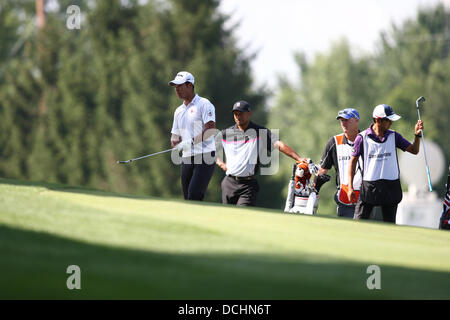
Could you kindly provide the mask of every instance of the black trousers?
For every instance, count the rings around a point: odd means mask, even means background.
[[[255,206],[257,194],[259,190],[259,186],[256,179],[246,180],[237,180],[234,178],[227,176],[225,176],[221,183],[222,193],[222,200],[223,204],[232,204],[240,206]]]
[[[211,164],[205,163],[203,155],[198,155],[190,157],[183,158],[181,168],[181,182],[184,198],[186,200],[195,200],[202,201],[204,197],[209,183],[213,175],[215,167],[215,161]],[[207,155],[213,158],[215,157],[215,152],[213,152]]]
[[[365,203],[359,198],[358,200],[355,208],[354,219],[358,220],[361,219],[369,219],[373,208],[376,205]],[[395,223],[396,219],[396,214],[398,205],[396,203],[395,205],[381,206],[383,221],[386,222]]]
[[[355,216],[354,215],[356,204],[354,205],[346,205],[339,202],[338,198],[338,194],[337,193],[334,195],[334,199],[337,204],[337,213],[339,217],[353,218]]]

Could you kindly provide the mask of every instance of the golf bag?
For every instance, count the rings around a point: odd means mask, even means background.
[[[321,186],[330,179],[329,175],[318,175],[315,188],[313,185],[312,175],[317,175],[318,171],[318,166],[313,163],[309,158],[307,163],[296,163],[293,167],[293,173],[288,186],[288,192],[284,212],[289,213],[297,213],[313,215],[317,212],[319,199],[318,194]]]
[[[447,190],[443,205],[443,210],[442,215],[440,219],[440,223],[439,228],[442,229],[450,230],[450,166],[449,168],[449,172],[446,186]]]

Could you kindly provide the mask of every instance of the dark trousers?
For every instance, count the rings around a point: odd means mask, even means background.
[[[340,204],[338,204],[337,209],[337,213],[339,217],[354,218],[355,206],[348,206]]]
[[[359,198],[355,209],[354,219],[358,220],[361,219],[369,219],[372,210],[375,205],[368,204],[361,201],[361,198]],[[395,223],[396,218],[397,206],[399,205],[395,204],[397,205],[381,206],[383,221],[386,222]]]
[[[355,207],[357,205],[346,205],[339,202],[338,198],[338,194],[337,193],[334,195],[334,199],[337,204],[337,213],[339,217],[353,218],[354,217]]]
[[[237,180],[234,178],[227,176],[225,176],[221,183],[222,193],[222,200],[223,204],[232,204],[240,206],[256,206],[256,198],[259,187],[258,183],[256,179],[246,180]]]
[[[215,163],[209,164],[205,163],[201,155],[198,155],[182,159],[181,172],[181,182],[184,198],[186,200],[195,200],[202,201],[204,197],[209,183],[213,175],[215,167]],[[211,156],[214,157],[214,153],[211,153]]]

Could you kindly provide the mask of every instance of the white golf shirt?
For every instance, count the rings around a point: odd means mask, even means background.
[[[238,129],[237,125],[232,126],[227,129],[221,131],[222,142],[222,146],[225,152],[227,169],[226,174],[227,175],[242,177],[252,176],[256,174],[261,163],[261,156],[267,155],[274,148],[273,143],[277,141],[276,137],[272,137],[271,131],[250,121],[250,123],[244,132]],[[265,148],[266,152],[262,152]]]
[[[196,94],[193,100],[186,106],[184,103],[175,110],[173,124],[171,133],[182,137],[182,140],[189,140],[201,134],[205,129],[205,124],[210,121],[215,121],[215,107],[208,99],[200,97]],[[216,150],[214,136],[212,136],[201,143],[194,144],[194,147],[187,151],[183,151],[183,157],[187,157],[199,154],[212,152]]]

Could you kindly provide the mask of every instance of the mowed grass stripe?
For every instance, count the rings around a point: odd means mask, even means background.
[[[32,227],[32,230],[40,230],[94,242],[160,251],[177,252],[236,252],[284,254],[290,255],[301,254],[323,255],[332,258],[345,259],[376,264],[389,264],[401,266],[412,266],[427,269],[449,271],[450,258],[446,253],[447,233],[429,229],[396,226],[380,223],[280,214],[276,211],[262,212],[257,209],[240,208],[203,204],[193,204],[182,201],[169,201],[113,197],[35,189],[42,201],[34,201],[34,208],[26,202],[17,203],[25,207],[10,217]],[[57,212],[57,220],[52,212]]]
[[[161,282],[177,275],[189,278],[186,270],[191,270],[192,277],[189,283],[195,279],[206,287],[211,287],[207,275],[225,278],[214,282],[226,289],[222,294],[216,293],[211,296],[220,297],[230,293],[228,286],[237,282],[226,280],[227,275],[242,281],[245,288],[258,279],[265,279],[266,283],[279,282],[278,286],[302,286],[323,288],[318,291],[313,290],[309,296],[337,297],[344,292],[349,296],[374,297],[365,286],[365,268],[370,264],[379,264],[392,284],[398,282],[392,274],[402,274],[398,286],[375,297],[395,297],[408,279],[415,280],[420,274],[431,288],[426,292],[433,297],[449,292],[439,284],[450,285],[449,251],[446,246],[450,239],[448,233],[441,231],[331,218],[287,215],[275,210],[239,208],[205,203],[191,203],[111,194],[93,190],[47,185],[19,185],[4,181],[0,186],[0,224],[24,236],[22,242],[27,243],[28,232],[33,231],[33,237],[54,237],[83,248],[73,254],[84,261],[80,252],[93,246],[106,253],[104,258],[91,263],[90,270],[97,270],[91,277],[101,279],[101,271],[114,260],[118,266],[112,268],[111,275],[120,270],[135,270],[133,266],[113,256],[115,251],[141,262],[142,271],[149,262],[154,267],[156,258],[160,262]],[[170,285],[168,291],[160,289],[149,294],[138,288],[134,297],[152,297],[158,295],[170,298],[193,294],[192,290],[183,289]],[[3,251],[8,251],[3,262],[3,267],[9,270],[17,263],[16,273],[25,262],[11,257],[15,243],[3,244]],[[308,297],[292,287],[277,294],[261,289],[257,295],[267,297]],[[134,272],[122,274],[120,278],[154,277]],[[425,293],[412,290],[404,296],[424,297]],[[172,262],[186,261],[185,269],[174,267]],[[94,289],[88,297],[105,294],[105,290],[99,290],[96,294]],[[165,268],[174,272],[166,279],[163,275]],[[45,246],[45,256],[52,252],[52,245]],[[31,256],[38,251],[25,251],[24,257]],[[251,297],[249,290],[241,292],[243,297]],[[63,246],[54,251],[61,254]],[[203,290],[198,290],[198,297],[202,296]],[[118,293],[110,293],[116,298]],[[409,286],[416,286],[414,281]],[[43,260],[43,268],[47,265]]]

